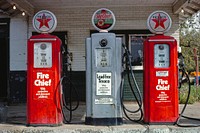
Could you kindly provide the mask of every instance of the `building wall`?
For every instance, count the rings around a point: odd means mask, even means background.
[[[57,26],[56,31],[67,31],[68,33],[68,45],[69,51],[73,53],[73,57],[72,68],[75,71],[85,71],[85,38],[90,36],[90,30],[94,30],[93,25],[92,27],[91,19],[94,12],[101,7],[78,7],[76,8],[57,8],[47,9],[45,10],[49,10],[52,12],[56,15],[58,21],[58,25]],[[147,17],[148,19],[149,14],[156,10],[162,10],[167,12],[171,17],[173,22],[172,27],[167,35],[171,35],[174,36],[179,42],[178,21],[178,16],[172,14],[172,8],[169,6],[154,7],[142,6],[126,6],[124,7],[118,6],[116,7],[105,7],[107,8],[111,10],[112,10],[115,15],[116,19],[116,24],[113,30],[130,30],[143,29],[147,29],[146,23]],[[29,26],[30,32],[33,30],[31,22],[33,21],[31,19],[29,22]],[[36,12],[40,10],[42,9],[36,9]]]
[[[27,37],[28,25],[26,17],[24,17],[20,15],[20,16],[13,18],[11,18],[10,25],[10,71],[23,71],[27,69],[26,67],[27,59]]]
[[[68,36],[68,48],[70,53],[71,51],[73,55],[72,68],[73,72],[72,73],[72,82],[77,89],[79,93],[84,95],[79,96],[80,100],[85,100],[85,43],[85,39],[90,36],[90,31],[95,30],[92,25],[91,19],[94,12],[98,9],[103,7],[75,7],[71,8],[58,8],[46,9],[54,13],[57,18],[58,23],[57,26],[56,31],[66,31]],[[116,6],[114,7],[104,7],[113,11],[115,15],[116,19],[116,24],[113,30],[144,30],[148,29],[146,22],[149,14],[156,10],[162,10],[167,12],[171,17],[173,22],[172,26],[170,30],[166,35],[170,35],[174,36],[177,40],[179,42],[178,20],[178,16],[172,14],[172,10],[171,6],[162,6],[158,7],[158,6],[153,7],[147,6]],[[143,92],[143,77],[142,79],[143,71],[141,70],[136,71],[136,78],[140,87],[141,92]],[[126,78],[125,80],[125,98],[128,100],[132,99],[132,97]],[[33,31],[32,24],[32,17],[30,17],[29,24],[29,37]],[[35,9],[36,12],[43,9]]]
[[[10,25],[10,62],[9,89],[10,94],[9,97],[9,101],[13,103],[27,102],[26,101],[26,83],[27,57],[27,39],[28,23],[27,18],[22,16],[19,14],[18,16],[14,17],[11,18]]]
[[[58,8],[46,9],[52,11],[56,15],[58,22],[57,26],[56,31],[68,31],[68,46],[69,50],[73,53],[73,58],[72,67],[74,71],[85,71],[85,38],[90,36],[90,30],[95,30],[92,25],[91,20],[92,15],[94,11],[102,7],[77,7],[75,8]],[[170,30],[166,35],[171,35],[175,37],[179,44],[179,33],[178,29],[179,25],[178,20],[178,16],[172,14],[172,8],[169,6],[154,7],[142,6],[127,6],[123,7],[117,6],[119,7],[106,7],[114,12],[116,19],[116,24],[113,30],[128,30],[147,29],[146,23],[147,17],[148,19],[149,14],[156,10],[163,10],[167,12],[171,16],[172,20],[172,26]],[[27,18],[20,15],[13,18],[11,18],[10,27],[10,70],[26,70],[26,53],[27,55],[26,46],[27,40],[31,35],[34,30],[32,26],[32,21],[33,15]],[[0,17],[8,17],[5,15],[0,15]],[[35,9],[36,12],[43,9],[39,9]],[[27,28],[28,25],[28,30]]]
[[[26,56],[27,58],[27,52],[26,48],[27,44],[27,39],[28,23],[27,18],[20,15],[13,17],[8,16],[4,14],[5,15],[0,15],[0,18],[8,18],[10,19],[10,23],[9,40],[9,50],[8,57],[9,63],[8,61],[9,72],[4,74],[7,74],[1,76],[8,77],[7,82],[8,80],[8,88],[6,88],[8,93],[6,94],[9,94],[4,97],[7,97],[9,101],[16,102],[25,102],[26,100],[26,65],[27,61]]]
[[[69,52],[72,52],[73,56],[72,67],[73,73],[73,82],[78,90],[82,95],[81,100],[85,99],[84,95],[85,91],[85,38],[90,37],[90,30],[95,30],[92,25],[91,20],[92,16],[95,11],[102,7],[91,7],[79,7],[63,8],[57,7],[50,9],[46,8],[46,10],[50,10],[56,15],[58,23],[55,31],[62,31],[67,32],[68,38],[68,46]],[[27,44],[27,39],[31,36],[34,31],[32,24],[32,20],[33,16],[23,17],[21,15],[11,18],[10,27],[10,77],[9,81],[10,85],[10,100],[13,102],[26,102],[26,76],[27,50],[26,51]],[[108,6],[104,8],[112,10],[115,15],[116,19],[116,24],[113,30],[142,30],[147,29],[146,21],[150,13],[156,10],[163,10],[167,12],[171,17],[173,22],[171,30],[166,35],[171,35],[175,37],[179,44],[179,35],[178,26],[179,28],[178,20],[178,16],[172,14],[172,10],[171,6],[137,6]],[[142,86],[142,82],[141,76],[138,76],[139,80],[139,84]],[[138,75],[142,75],[142,71],[137,71]],[[35,12],[42,10],[36,7]],[[6,16],[0,16],[0,18]]]

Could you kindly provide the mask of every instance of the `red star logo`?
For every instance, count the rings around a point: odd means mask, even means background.
[[[158,17],[154,19],[151,20],[154,21],[156,23],[154,29],[155,29],[159,26],[160,26],[165,29],[165,27],[164,22],[168,20],[166,18],[162,18],[159,13],[158,16]]]
[[[44,13],[42,16],[42,18],[39,18],[36,20],[40,22],[40,24],[39,28],[43,27],[41,26],[47,26],[45,27],[49,28],[49,24],[48,23],[51,19],[52,18],[47,18],[45,15]]]

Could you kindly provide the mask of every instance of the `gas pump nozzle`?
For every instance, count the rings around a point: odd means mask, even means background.
[[[181,47],[179,47],[178,54],[178,67],[179,71],[178,75],[179,85],[179,90],[181,87],[182,81],[184,74],[183,70],[184,72],[185,70],[185,66],[184,57],[181,52]]]
[[[183,68],[185,65],[184,61],[184,57],[181,52],[181,47],[179,47],[178,56],[178,62],[179,68]]]

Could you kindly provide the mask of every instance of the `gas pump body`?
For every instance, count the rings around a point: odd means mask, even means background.
[[[61,58],[60,53],[61,41],[58,37],[48,34],[42,34],[38,35],[33,35],[28,41],[28,45],[27,50],[28,48],[27,79],[27,125],[36,126],[44,125],[51,126],[56,126],[62,124],[62,117],[60,100],[61,100],[60,96],[61,94],[60,90],[61,64]]]
[[[118,125],[122,124],[122,112],[120,100],[120,87],[121,83],[122,63],[121,64],[122,58],[122,42],[121,38],[117,38],[114,33],[95,33],[91,35],[91,38],[86,38],[86,82],[86,108],[87,106],[86,113],[86,119],[85,123],[91,125]]]
[[[144,91],[143,95],[144,99],[144,122],[147,123],[175,123],[178,117],[178,63],[177,58],[178,60],[177,53],[177,43],[175,39],[173,37],[169,36],[160,35],[157,35],[150,37],[145,41],[144,46]]]

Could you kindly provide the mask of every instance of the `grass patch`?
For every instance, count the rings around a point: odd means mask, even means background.
[[[191,89],[189,99],[188,104],[192,104],[196,102],[200,101],[200,87],[199,85],[197,89],[196,86],[192,85],[191,84]],[[185,104],[188,94],[188,89],[189,89],[187,84],[183,84],[179,91],[179,103],[181,104]]]

